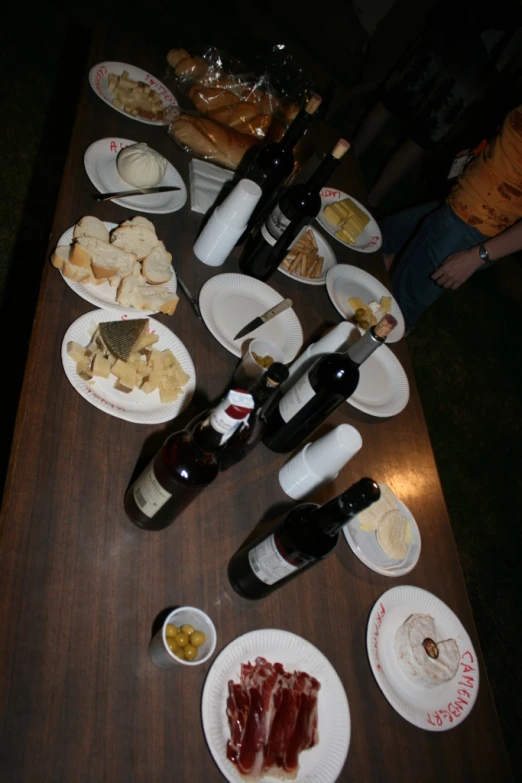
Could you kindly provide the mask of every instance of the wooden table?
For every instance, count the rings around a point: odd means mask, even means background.
[[[61,368],[60,345],[68,325],[93,307],[73,293],[43,258],[44,272],[17,421],[2,517],[0,604],[0,707],[2,716],[0,779],[6,783],[161,783],[169,780],[203,783],[222,780],[207,749],[200,723],[200,694],[209,666],[163,671],[151,664],[147,651],[153,621],[165,607],[190,603],[210,613],[218,630],[218,651],[241,633],[264,627],[283,628],[301,635],[324,651],[344,682],[351,710],[352,739],[341,781],[485,781],[510,779],[509,767],[485,671],[405,341],[392,347],[408,372],[412,395],[405,412],[389,420],[370,419],[346,405],[328,423],[350,422],[360,430],[365,446],[334,484],[317,496],[324,501],[364,474],[389,484],[414,513],[422,534],[422,558],[411,575],[391,581],[364,567],[342,541],[335,555],[262,603],[242,601],[229,586],[225,569],[230,557],[261,518],[273,518],[290,503],[278,485],[277,472],[286,459],[261,447],[208,488],[174,525],[160,533],[144,533],[129,523],[121,502],[140,453],[151,454],[164,437],[165,429],[123,422],[90,406],[70,386]],[[402,719],[385,700],[371,673],[366,652],[366,623],[371,608],[382,592],[398,584],[417,585],[435,593],[456,612],[472,636],[482,669],[480,692],[473,712],[457,729],[441,733],[422,731]],[[188,183],[189,156],[179,150],[161,130],[124,117],[99,100],[85,78],[50,241],[51,249],[62,232],[87,213],[119,223],[131,214],[115,204],[95,204],[83,163],[84,150],[95,140],[110,135],[147,142],[170,159]],[[237,361],[209,333],[183,297],[174,318],[163,318],[189,348],[196,367],[198,394],[183,420],[224,389]],[[159,235],[173,254],[175,267],[194,293],[217,271],[198,263],[191,250],[202,219],[187,206],[181,212],[152,216]],[[277,273],[269,283],[283,296],[291,296],[306,337],[339,319],[323,288],[308,287]],[[105,59],[133,62],[162,77],[165,53],[140,42],[109,40],[102,33],[95,41],[89,65]],[[384,280],[383,264],[378,255],[359,255],[334,243],[338,260],[359,265]],[[333,181],[358,197],[365,196],[353,157],[346,160]],[[235,256],[220,271],[237,271]]]

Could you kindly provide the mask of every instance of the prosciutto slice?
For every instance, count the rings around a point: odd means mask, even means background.
[[[242,665],[239,683],[228,682],[227,714],[230,731],[230,739],[227,746],[227,756],[237,767],[246,780],[260,780],[265,774],[284,779],[295,779],[299,768],[299,756],[302,751],[314,747],[318,742],[318,721],[317,706],[320,683],[304,671],[286,672],[280,663],[273,664],[259,656],[254,664],[248,663]]]

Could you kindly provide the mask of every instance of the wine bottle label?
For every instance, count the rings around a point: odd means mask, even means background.
[[[277,240],[283,233],[291,221],[282,212],[278,205],[277,205],[268,217],[265,224],[267,230],[273,239]]]
[[[147,517],[152,518],[164,505],[171,497],[172,495],[164,489],[158,481],[154,472],[153,461],[141,475],[134,484],[132,490],[134,499],[140,510]]]
[[[248,557],[250,566],[258,579],[268,585],[272,585],[297,570],[297,567],[287,562],[278,550],[274,535],[272,535],[250,550]]]
[[[315,392],[309,381],[308,371],[296,382],[282,398],[279,404],[279,412],[285,423],[288,423],[307,402],[314,397]]]
[[[261,233],[266,242],[273,247],[276,243],[276,239],[271,236],[267,229],[265,224],[264,223],[261,227]]]

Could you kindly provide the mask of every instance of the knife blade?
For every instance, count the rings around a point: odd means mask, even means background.
[[[181,188],[177,186],[160,186],[156,187],[146,188],[108,193],[102,193],[92,194],[92,198],[96,201],[100,202],[117,198],[125,198],[130,196],[177,191]]]
[[[199,319],[203,320],[199,306],[186,285],[180,277],[178,273],[176,273],[177,281],[181,289],[191,305]]]
[[[292,300],[288,298],[283,300],[260,316],[257,317],[244,326],[236,335],[233,340],[236,340],[245,336],[254,330],[272,319],[292,306]]]

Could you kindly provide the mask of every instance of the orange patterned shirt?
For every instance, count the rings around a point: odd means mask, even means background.
[[[454,212],[466,223],[477,228],[482,234],[493,237],[522,218],[522,105],[508,114],[499,133],[466,168],[449,194],[448,201]]]

